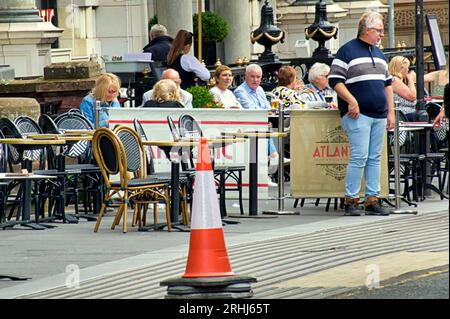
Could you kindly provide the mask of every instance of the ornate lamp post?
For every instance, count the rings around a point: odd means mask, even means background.
[[[315,15],[315,19],[314,23],[307,28],[305,28],[305,35],[306,39],[312,39],[318,42],[319,44],[318,48],[314,51],[312,56],[317,58],[330,57],[332,56],[330,50],[325,47],[325,42],[331,39],[332,37],[337,38],[338,28],[334,26],[327,21],[327,17],[326,4],[325,0],[319,0],[316,4]]]
[[[259,58],[259,62],[274,62],[278,60],[278,57],[272,52],[271,47],[281,41],[282,43],[286,34],[276,26],[274,24],[273,8],[269,5],[268,0],[265,0],[265,4],[263,6],[261,10],[261,23],[259,28],[250,33],[252,45],[256,42],[264,46],[265,50]]]

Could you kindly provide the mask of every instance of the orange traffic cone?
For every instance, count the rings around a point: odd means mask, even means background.
[[[210,153],[206,138],[201,138],[198,153],[195,178],[195,186],[193,198],[189,253],[184,278],[234,276],[229,261],[225,243],[220,212],[219,207],[212,168]]]

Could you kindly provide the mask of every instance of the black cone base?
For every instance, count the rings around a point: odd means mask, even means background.
[[[250,283],[257,281],[255,277],[235,275],[236,276],[218,277],[192,278],[173,278],[165,280],[160,283],[161,286],[168,286],[166,299],[223,299],[221,298],[231,299],[251,298],[253,294]]]

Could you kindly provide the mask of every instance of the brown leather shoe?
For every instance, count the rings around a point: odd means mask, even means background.
[[[383,216],[387,216],[389,215],[389,211],[381,206],[379,199],[377,197],[369,196],[366,200],[364,205],[365,207],[365,214],[368,215]]]
[[[344,201],[344,207],[345,211],[344,215],[347,216],[360,216],[365,212],[359,208],[358,205],[359,198],[354,198],[346,197]]]

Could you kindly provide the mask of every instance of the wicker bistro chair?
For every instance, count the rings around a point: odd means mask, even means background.
[[[180,186],[181,202],[181,211],[184,225],[189,225],[189,217],[187,206],[187,202],[192,204],[193,182],[195,176],[195,172],[180,172],[179,177]],[[150,146],[144,146],[146,155],[148,171],[151,176],[156,178],[165,179],[171,179],[171,172],[156,172],[154,168],[153,161],[153,154],[152,150]],[[141,138],[143,140],[148,140],[147,136],[141,124],[138,119],[133,119],[134,127],[137,133]],[[166,150],[165,151],[167,158],[171,158],[169,152]]]
[[[145,150],[139,133],[131,128],[124,126],[117,126],[114,131],[119,137],[124,145],[125,151],[133,157],[138,153],[136,146],[138,144]],[[184,226],[189,224],[188,212],[186,203],[187,199],[187,184],[189,184],[189,176],[183,175],[179,178],[181,186],[180,192],[182,196],[181,199],[181,207],[182,219]],[[157,173],[153,172],[153,174],[146,174],[147,177],[152,178],[157,181],[160,181],[166,183],[170,186],[171,180],[171,173]],[[157,224],[157,204],[161,199],[165,202],[165,198],[154,197],[156,198],[152,201],[154,209],[154,224]],[[146,213],[148,206],[144,199],[144,205],[143,223],[144,227],[146,223]],[[145,160],[146,162],[148,153],[147,153],[143,151]],[[133,219],[133,224],[136,224],[136,218]],[[136,144],[134,141],[136,138]]]
[[[244,215],[242,196],[242,173],[245,169],[245,166],[230,166],[214,166],[214,174],[216,181],[219,185],[218,190],[220,197],[220,206],[222,217],[226,216],[226,200],[225,191],[237,191],[239,195],[240,214]],[[188,114],[180,115],[178,126],[179,128],[179,133],[181,137],[202,137],[203,134],[200,126],[194,118]],[[188,169],[194,168],[194,154],[196,150],[194,149],[190,155],[189,161],[191,166]],[[226,186],[226,181],[230,179],[232,180],[238,185],[235,187]]]
[[[107,204],[111,201],[113,197],[119,202],[119,206],[116,217],[113,222],[112,229],[119,224],[121,218],[123,218],[123,232],[127,233],[127,212],[128,204],[131,203],[135,205],[133,220],[138,219],[140,227],[145,217],[141,218],[140,213],[142,206],[159,199],[163,199],[166,205],[166,215],[168,231],[171,231],[169,186],[170,180],[165,180],[155,179],[147,176],[146,168],[146,161],[142,143],[139,137],[132,129],[124,127],[119,127],[116,134],[109,129],[103,128],[96,130],[93,139],[93,150],[94,156],[99,166],[105,182],[106,190],[94,232],[97,232]],[[118,174],[119,181],[112,181],[109,176]]]

